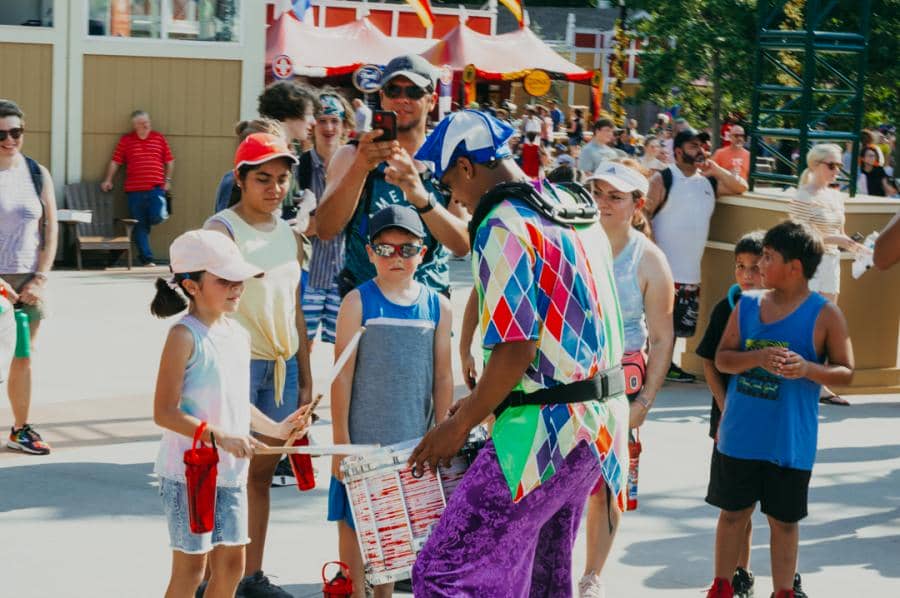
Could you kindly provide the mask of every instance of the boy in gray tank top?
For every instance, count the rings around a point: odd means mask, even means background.
[[[331,394],[334,443],[391,445],[423,436],[433,422],[445,419],[452,399],[453,387],[450,350],[451,310],[448,298],[412,279],[426,251],[423,241],[425,233],[421,218],[410,207],[393,205],[375,214],[370,221],[371,240],[366,249],[377,273],[375,278],[362,284],[344,298],[337,318],[335,356],[340,355],[361,326],[366,327],[356,352],[334,382]],[[354,587],[364,587],[364,571],[346,491],[341,481],[340,457],[334,457],[329,495],[328,520],[338,522],[340,559],[350,565]],[[377,596],[390,596],[392,584],[377,587]]]

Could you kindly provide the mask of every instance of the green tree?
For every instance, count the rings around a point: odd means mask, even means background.
[[[747,112],[750,108],[755,36],[755,2],[750,0],[648,0],[641,3],[651,16],[634,24],[637,31],[649,40],[641,57],[640,75],[641,83],[640,97],[665,106],[680,104],[686,118],[695,122],[709,122],[716,144],[723,115],[731,111]]]

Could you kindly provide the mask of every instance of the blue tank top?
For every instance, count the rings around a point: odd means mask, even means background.
[[[821,385],[808,379],[785,380],[758,367],[731,377],[727,390],[725,410],[720,424],[718,446],[719,451],[731,457],[767,461],[783,467],[805,470],[811,470],[815,461],[818,421],[818,401]],[[783,319],[767,324],[760,320],[760,303],[765,291],[747,291],[742,295],[738,304],[741,345],[745,351],[774,346],[786,347],[812,362],[822,363],[825,357],[817,355],[814,344],[814,329],[817,318],[827,299],[814,292],[797,308]]]
[[[349,430],[351,442],[357,444],[377,443],[383,445],[398,443],[423,436],[433,419],[434,340],[440,317],[440,300],[437,292],[420,283],[421,290],[416,301],[410,305],[399,305],[386,298],[373,279],[358,286],[362,304],[362,325],[366,326],[366,331],[360,339],[353,378],[349,415]]]
[[[644,309],[644,300],[638,277],[638,270],[646,245],[649,241],[646,236],[637,231],[632,230],[627,244],[614,259],[614,272],[622,317],[624,330],[624,350],[629,353],[643,350],[647,344],[648,332]]]

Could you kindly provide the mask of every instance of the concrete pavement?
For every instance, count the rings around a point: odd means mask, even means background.
[[[148,310],[154,279],[163,269],[124,271],[55,273],[51,285],[52,318],[46,322],[36,345],[33,420],[55,450],[49,457],[31,457],[0,451],[0,595],[35,597],[147,597],[163,595],[170,560],[165,524],[151,472],[159,433],[151,420],[152,395],[159,355],[169,322],[154,320]],[[815,598],[855,595],[899,596],[900,588],[900,396],[852,396],[852,407],[822,406],[819,453],[810,493],[810,516],[801,525],[800,571],[809,595]],[[697,596],[710,581],[716,510],[703,503],[711,442],[706,435],[710,397],[702,384],[666,386],[642,432],[639,511],[627,514],[606,570],[608,596]],[[325,520],[329,462],[318,459],[318,488],[302,494],[293,488],[275,488],[265,568],[296,596],[321,596],[321,564],[337,557],[336,532]],[[752,556],[759,597],[769,593],[768,529],[762,516],[756,514]],[[454,262],[456,330],[468,289],[466,262]],[[326,376],[331,359],[330,346],[318,344],[312,353],[315,376]],[[319,443],[330,441],[327,403],[318,410],[323,417],[312,434]],[[575,552],[576,577],[580,576],[584,555],[583,529]],[[11,418],[5,399],[0,401],[0,422],[8,426]]]

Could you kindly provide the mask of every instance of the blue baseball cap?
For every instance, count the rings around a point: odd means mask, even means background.
[[[480,111],[467,109],[450,114],[443,119],[426,139],[424,144],[415,155],[416,159],[430,163],[435,178],[440,179],[459,157],[466,157],[475,163],[483,163],[512,156],[507,143],[516,130],[508,124]]]

